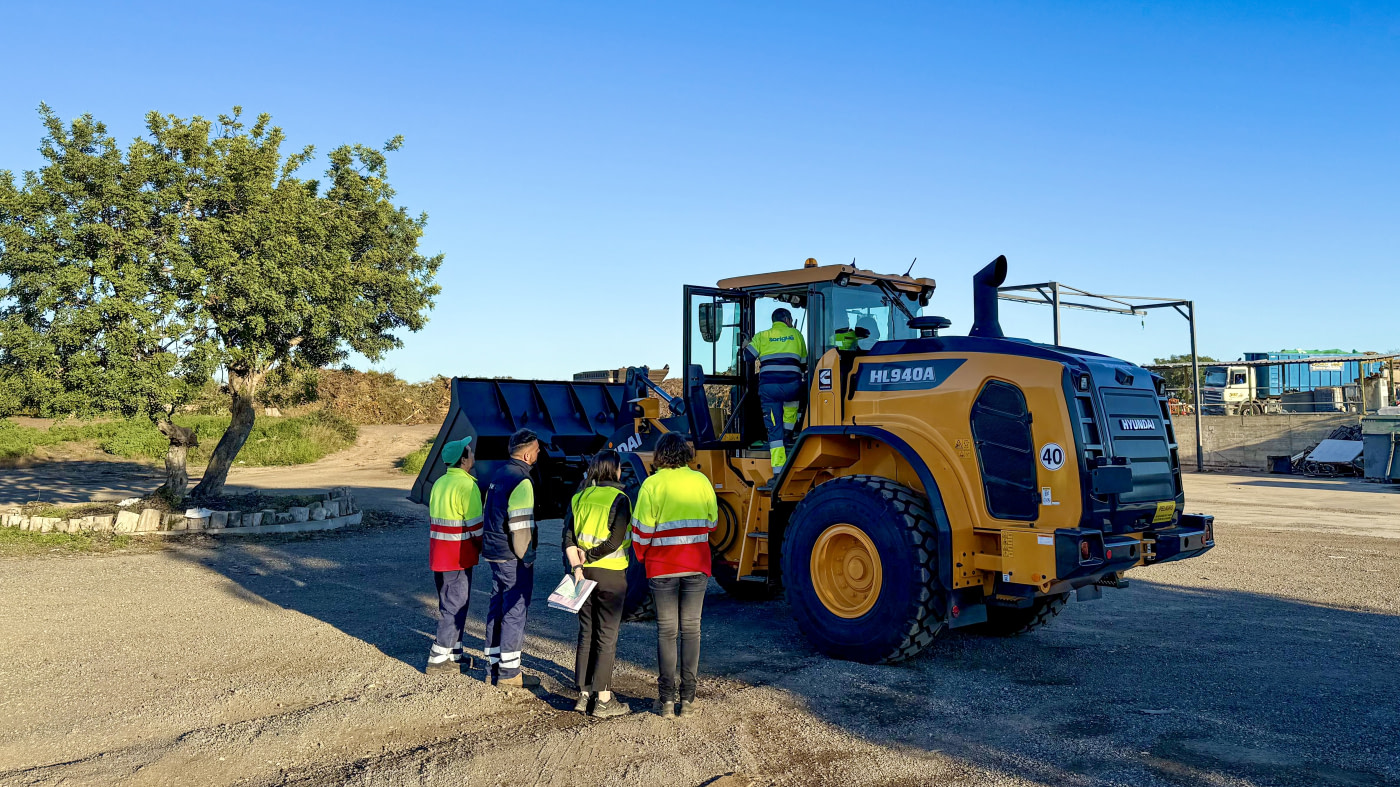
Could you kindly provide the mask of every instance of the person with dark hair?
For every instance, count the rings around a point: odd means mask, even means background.
[[[470,436],[443,444],[440,457],[448,469],[433,484],[429,498],[430,536],[430,568],[433,572],[439,601],[439,614],[436,638],[428,657],[424,672],[459,671],[463,663],[470,669],[472,660],[465,655],[461,641],[470,598],[471,572],[480,557],[483,518],[481,495],[475,479],[470,474],[474,461]]]
[[[793,327],[792,315],[786,308],[777,308],[772,313],[773,327],[757,333],[744,348],[744,355],[749,361],[757,360],[759,364],[758,392],[767,434],[771,465],[776,476],[786,462],[786,452],[796,428],[803,391],[803,383],[807,351],[802,333]]]
[[[718,517],[717,500],[708,476],[688,466],[695,454],[685,438],[673,432],[662,435],[654,453],[655,472],[642,483],[632,524],[632,542],[637,558],[643,563],[657,614],[659,676],[656,712],[666,719],[675,716],[678,701],[682,717],[693,712],[698,676],[703,601],[711,571],[710,535],[715,529]],[[679,670],[677,647],[679,637]]]
[[[589,701],[593,698],[592,716],[602,718],[626,714],[630,709],[613,695],[610,688],[616,649],[628,587],[627,574],[631,516],[631,506],[621,481],[621,461],[617,450],[601,450],[591,460],[581,490],[573,498],[564,519],[562,542],[565,559],[576,581],[589,580],[597,583],[578,612],[579,631],[576,657],[575,674],[579,695],[575,711],[589,713]]]
[[[486,619],[485,655],[496,685],[517,688],[539,686],[539,678],[521,672],[522,654],[528,609],[533,589],[533,567],[538,537],[534,517],[534,494],[530,470],[538,459],[541,448],[537,435],[526,428],[512,434],[508,444],[510,459],[494,473],[487,491],[484,515],[483,555],[492,570],[492,595]]]

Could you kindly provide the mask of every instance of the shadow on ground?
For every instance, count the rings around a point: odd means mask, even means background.
[[[766,685],[784,690],[821,720],[884,746],[949,755],[979,767],[1053,784],[1132,784],[1371,785],[1400,784],[1400,680],[1400,617],[1242,592],[1188,588],[1141,581],[1094,604],[1071,604],[1049,628],[1012,640],[952,634],[922,659],[888,667],[832,661],[810,650],[782,602],[734,602],[713,586],[707,599],[701,701],[722,707],[725,692]],[[321,620],[379,649],[386,656],[420,669],[434,624],[435,599],[426,565],[426,527],[418,523],[356,534],[231,544],[184,556],[232,579],[235,590]],[[570,688],[575,618],[546,608],[544,597],[557,579],[557,522],[546,523],[529,630],[533,638],[553,645],[553,659],[527,652],[525,667]],[[653,623],[626,624],[618,657],[649,672],[655,670]],[[484,564],[477,569],[467,646],[478,655],[488,573]],[[615,686],[635,706],[652,697],[651,683],[634,679]],[[572,707],[572,691],[542,691],[542,700],[561,712]],[[820,752],[794,753],[793,757],[820,758]]]
[[[20,504],[37,501],[51,503],[85,503],[95,501],[118,500],[135,495],[144,495],[157,488],[163,482],[163,475],[152,467],[134,462],[76,460],[39,463],[23,467],[0,468],[0,505]]]
[[[1288,475],[1262,479],[1237,482],[1239,486],[1256,487],[1293,488],[1314,491],[1334,488],[1338,491],[1355,492],[1366,492],[1388,494],[1400,494],[1400,485],[1371,482],[1357,478],[1337,479],[1300,477],[1296,480],[1289,480]],[[1331,485],[1324,482],[1340,482]]]

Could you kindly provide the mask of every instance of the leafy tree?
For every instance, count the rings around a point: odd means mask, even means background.
[[[1160,370],[1157,372],[1165,378],[1167,389],[1173,392],[1179,400],[1185,403],[1194,404],[1194,394],[1191,381],[1191,370],[1189,366]],[[1180,354],[1164,358],[1157,358],[1153,360],[1153,364],[1164,364],[1183,363],[1190,364],[1192,357],[1188,354]],[[1203,385],[1205,366],[1211,363],[1218,363],[1216,359],[1208,356],[1200,355],[1197,359]]]
[[[342,361],[351,349],[375,360],[399,345],[396,329],[420,330],[439,288],[432,283],[443,257],[425,257],[416,250],[427,220],[393,204],[385,154],[403,143],[397,136],[382,151],[358,145],[333,149],[324,182],[298,176],[315,151],[310,146],[283,158],[284,133],[264,114],[245,127],[239,108],[215,121],[148,114],[148,139],[134,140],[124,158],[100,124],[85,116],[67,132],[46,106],[42,111],[49,134],[42,149],[49,165],[16,188],[8,176],[0,194],[0,282],[9,281],[0,292],[0,373],[21,376],[27,400],[53,412],[109,411],[161,413],[173,446],[184,438],[167,416],[196,393],[216,363],[225,369],[233,422],[216,447],[195,495],[218,495],[255,422],[257,390],[270,373],[285,375]],[[116,300],[109,319],[96,325],[82,315],[98,300]]]
[[[170,439],[164,492],[182,498],[187,484],[185,454],[195,434],[171,422],[171,415],[197,392],[215,369],[219,353],[207,320],[186,283],[193,275],[180,209],[185,179],[183,166],[171,153],[142,138],[131,142],[124,154],[102,124],[87,114],[66,126],[46,105],[39,110],[47,133],[39,147],[45,163],[37,172],[27,172],[19,186],[9,171],[0,172],[0,382],[8,392],[0,401],[0,415],[22,408],[53,416],[113,413],[151,418]]]
[[[236,107],[233,116],[220,116],[217,132],[200,119],[152,118],[151,130],[156,139],[189,140],[186,157],[190,171],[190,254],[203,308],[223,351],[233,422],[213,453],[196,495],[217,495],[225,483],[229,467],[246,440],[256,418],[255,397],[262,382],[273,369],[316,368],[342,361],[351,349],[373,360],[400,344],[395,329],[420,330],[439,288],[432,283],[443,257],[417,253],[427,215],[415,217],[393,203],[394,192],[388,183],[386,152],[396,150],[403,140],[396,136],[382,151],[359,145],[338,147],[330,153],[324,191],[320,181],[299,178],[299,170],[314,154],[310,146],[283,159],[279,150],[285,135],[264,114],[248,129],[242,124]]]

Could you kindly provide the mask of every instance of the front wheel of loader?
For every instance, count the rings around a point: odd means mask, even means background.
[[[891,480],[872,476],[850,476],[822,483],[806,495],[794,511],[785,530],[782,558],[783,583],[798,626],[819,651],[834,657],[867,663],[894,662],[913,657],[929,647],[947,628],[940,609],[944,597],[937,587],[939,558],[933,514],[927,498]]]
[[[1026,633],[1044,625],[1060,613],[1067,604],[1068,592],[1054,595],[1036,598],[1032,606],[1024,608],[987,607],[988,618],[986,622],[968,628],[969,632],[991,636],[1008,637]]]

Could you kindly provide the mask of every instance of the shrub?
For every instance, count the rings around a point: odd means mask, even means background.
[[[401,459],[398,464],[401,471],[406,474],[415,476],[421,471],[436,440],[429,440],[423,446],[411,453]]]
[[[235,462],[249,466],[279,466],[311,463],[329,454],[352,446],[358,435],[358,427],[343,418],[323,411],[316,411],[306,415],[293,418],[262,418],[257,421]],[[211,452],[217,441],[217,436],[209,441],[207,451]],[[204,435],[200,435],[201,449],[205,443]],[[229,419],[220,419],[225,429]]]
[[[21,458],[32,454],[36,444],[35,435],[39,430],[22,427],[7,420],[0,420],[0,460]]]
[[[148,419],[131,419],[117,423],[109,435],[100,438],[99,446],[104,452],[125,458],[154,460],[165,456],[170,441]]]

